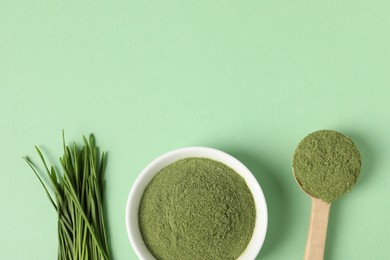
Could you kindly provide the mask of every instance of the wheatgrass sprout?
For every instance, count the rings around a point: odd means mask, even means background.
[[[24,158],[39,180],[57,213],[58,217],[58,259],[61,260],[110,260],[109,248],[103,211],[104,204],[103,203],[105,184],[104,178],[106,165],[106,154],[103,152],[100,158],[93,135],[90,135],[89,140],[83,136],[83,145],[81,149],[74,142],[73,146],[65,145],[64,131],[62,133],[64,155],[60,159],[62,174],[53,166],[49,168],[41,151],[38,147],[35,147],[38,154],[44,166],[45,173],[49,178],[49,184],[44,182],[41,174],[38,169],[29,158],[25,157]]]

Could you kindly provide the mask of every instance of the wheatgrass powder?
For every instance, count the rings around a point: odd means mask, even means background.
[[[255,224],[256,213],[254,201],[252,194],[243,178],[231,168],[220,162],[204,158],[186,158],[175,162],[162,169],[152,180],[145,190],[139,208],[139,225],[143,239],[151,253],[158,259],[165,260],[207,259],[214,260],[237,259],[246,248],[252,236]]]
[[[303,139],[299,144],[296,149],[293,156],[293,166],[295,177],[303,189],[312,196],[329,203],[340,197],[351,189],[359,177],[361,165],[361,158],[358,150],[351,139],[340,133],[332,130],[321,130],[310,134]]]

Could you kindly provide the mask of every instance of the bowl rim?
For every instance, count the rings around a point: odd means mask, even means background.
[[[229,154],[214,148],[199,146],[191,146],[172,150],[159,156],[148,164],[137,177],[130,190],[127,201],[125,219],[128,237],[135,252],[139,259],[155,259],[148,249],[143,241],[141,233],[139,229],[138,220],[138,211],[141,198],[146,187],[157,173],[163,168],[172,163],[180,159],[197,157],[198,158],[207,158],[218,161],[230,167],[243,177],[254,198],[256,210],[256,219],[255,226],[252,237],[248,244],[247,248],[243,252],[238,259],[255,259],[259,253],[263,245],[267,231],[268,221],[268,214],[266,201],[260,185],[254,176],[248,168],[236,158]]]

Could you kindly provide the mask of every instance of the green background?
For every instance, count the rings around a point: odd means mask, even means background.
[[[0,86],[1,94],[0,117],[1,121],[0,244],[0,259],[57,259],[56,215],[38,181],[21,157],[26,155],[38,162],[33,146],[39,145],[51,162],[57,165],[61,150],[61,129],[65,130],[67,141],[81,142],[81,135],[95,133],[99,147],[108,152],[107,185],[107,216],[113,259],[137,259],[127,237],[124,216],[128,193],[139,172],[154,158],[175,148],[197,145],[213,147],[228,152],[243,162],[254,174],[263,188],[269,208],[269,226],[266,241],[257,259],[303,259],[310,209],[310,200],[296,185],[291,172],[291,156],[298,142],[310,132],[321,129],[335,129],[351,137],[362,153],[363,165],[361,177],[352,192],[334,203],[331,211],[325,259],[388,259],[390,231],[388,223],[390,212],[390,70],[390,2],[384,0],[342,1],[278,1],[40,1],[0,0]]]

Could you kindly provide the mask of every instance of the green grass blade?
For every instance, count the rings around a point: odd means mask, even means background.
[[[27,157],[23,157],[23,158],[27,163],[33,171],[43,187],[46,193],[49,198],[50,201],[55,209],[57,210],[57,206],[54,201],[47,188],[43,181],[36,170],[33,164]]]
[[[43,155],[40,150],[36,145],[35,148],[41,159],[48,174],[49,176],[50,174],[50,172],[48,167],[43,156]]]

